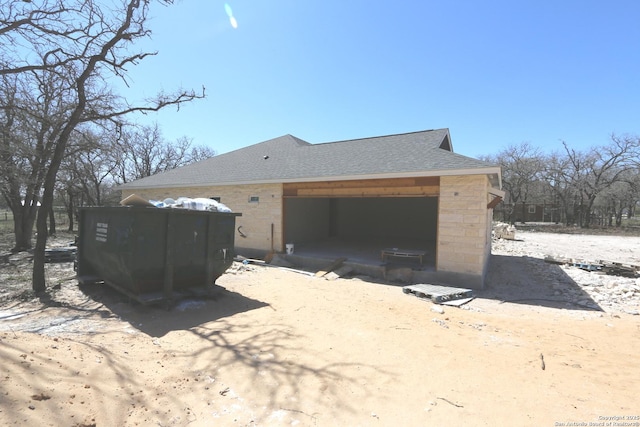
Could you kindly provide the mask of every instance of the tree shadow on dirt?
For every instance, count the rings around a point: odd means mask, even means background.
[[[152,337],[161,337],[172,331],[181,330],[187,330],[203,324],[240,313],[269,306],[267,303],[246,297],[238,293],[229,291],[222,287],[215,285],[211,288],[212,292],[205,297],[176,299],[169,307],[164,303],[145,305],[139,303],[105,284],[86,284],[80,286],[81,291],[92,299],[102,304],[112,313],[120,319],[127,322],[136,329]]]
[[[335,361],[331,353],[324,354],[316,352],[304,344],[305,338],[288,324],[248,324],[229,319],[222,319],[190,330],[198,341],[211,343],[185,356],[198,360],[208,360],[211,367],[220,373],[234,370],[243,374],[243,389],[249,387],[260,391],[260,407],[252,408],[257,422],[268,422],[274,411],[287,413],[280,415],[289,421],[279,420],[278,425],[302,423],[306,425],[316,425],[319,418],[329,421],[333,419],[332,414],[361,411],[348,399],[370,394],[366,387],[367,379],[373,376],[384,376],[392,378],[393,374],[378,367],[374,367],[362,360],[345,360]],[[309,405],[323,408],[323,414],[304,412]],[[231,398],[241,391],[232,388],[227,390]],[[268,401],[263,400],[268,395]]]
[[[485,281],[485,289],[473,292],[479,298],[492,299],[505,302],[540,306],[552,308],[593,311],[604,311],[602,307],[586,292],[558,265],[548,263],[541,259],[527,256],[517,256],[491,255],[488,272]]]
[[[104,345],[111,340],[62,338],[49,341],[49,352],[33,352],[28,341],[5,333],[0,351],[0,358],[6,362],[5,376],[35,389],[44,389],[54,398],[59,398],[64,384],[85,384],[76,388],[77,401],[86,400],[85,412],[92,408],[91,393],[100,395],[100,405],[113,408],[111,423],[125,425],[134,412],[146,411],[158,425],[185,425],[197,420],[196,425],[307,425],[330,424],[341,414],[363,411],[355,405],[359,397],[375,393],[367,388],[367,380],[373,376],[385,376],[392,380],[393,374],[367,364],[365,360],[333,361],[330,354],[319,354],[305,345],[305,339],[288,324],[257,324],[247,319],[219,319],[189,330],[182,340],[165,339],[128,341],[125,345]],[[78,359],[72,369],[56,359],[58,348]],[[70,409],[53,415],[57,425],[70,425],[69,413],[79,415]],[[100,381],[89,382],[88,372],[94,370],[97,362],[100,367]],[[24,367],[25,363],[40,367],[36,378]],[[10,419],[20,420],[20,413],[10,413],[5,410],[4,415]],[[98,331],[96,335],[121,334],[115,331]],[[173,365],[172,369],[162,369],[166,363]],[[59,385],[54,393],[52,383]],[[0,384],[0,391],[4,395],[4,386]]]
[[[372,375],[393,377],[393,373],[369,365],[366,360],[334,360],[329,352],[325,357],[304,345],[304,335],[290,324],[256,323],[236,315],[263,308],[272,311],[270,304],[222,288],[212,299],[185,299],[177,302],[173,309],[167,310],[162,306],[148,306],[129,301],[126,297],[109,288],[94,288],[92,284],[89,289],[82,287],[86,294],[100,294],[100,302],[121,319],[150,337],[158,348],[171,354],[173,362],[181,366],[188,366],[203,378],[202,385],[214,389],[207,391],[212,407],[238,408],[230,410],[239,422],[274,422],[278,425],[291,424],[316,425],[320,419],[331,420],[336,414],[359,411],[347,397],[372,393],[366,386],[368,377]],[[181,331],[192,336],[188,349],[177,346],[172,338],[162,338],[171,331]],[[252,407],[246,407],[245,395],[251,387],[260,390]],[[242,376],[242,384],[219,381],[232,371],[234,377]],[[169,398],[174,400],[175,407],[185,406],[186,398],[177,393]],[[322,409],[322,414],[308,411],[310,402]],[[251,419],[243,419],[248,413]]]
[[[267,304],[221,288],[209,298],[187,299],[177,300],[170,310],[163,305],[141,305],[105,285],[96,284],[79,286],[70,282],[57,289],[42,293],[26,301],[17,299],[4,304],[0,308],[0,330],[15,330],[50,335],[65,333],[73,334],[92,333],[105,326],[104,321],[123,321],[139,331],[151,337],[161,337],[172,331],[189,329],[225,317],[268,306]]]

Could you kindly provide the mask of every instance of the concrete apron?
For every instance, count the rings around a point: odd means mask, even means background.
[[[479,290],[484,288],[484,279],[480,276],[458,273],[437,271],[433,265],[421,265],[417,262],[402,262],[370,263],[346,260],[342,265],[352,268],[350,275],[364,275],[393,284],[403,285],[418,284],[434,284],[446,286],[460,287]],[[295,254],[281,254],[283,258],[297,268],[308,271],[320,271],[332,263],[336,259],[313,256],[306,256]]]

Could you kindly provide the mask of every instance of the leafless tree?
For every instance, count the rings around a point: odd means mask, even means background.
[[[579,222],[581,227],[589,227],[591,223],[591,217],[596,198],[603,192],[622,180],[626,173],[631,169],[638,154],[638,141],[628,138],[619,138],[613,135],[610,144],[592,148],[585,152],[580,152],[570,148],[564,143],[574,187],[576,188],[579,205]]]
[[[30,195],[41,203],[36,220],[37,239],[34,252],[33,289],[37,292],[45,291],[44,259],[47,236],[47,215],[52,207],[57,174],[72,136],[83,123],[118,122],[126,115],[134,112],[157,111],[168,106],[181,104],[205,96],[191,91],[180,90],[170,94],[162,93],[140,105],[131,105],[108,90],[107,78],[113,76],[126,79],[127,67],[132,66],[155,52],[130,52],[134,42],[151,34],[146,25],[151,0],[121,0],[109,4],[95,0],[43,0],[38,2],[9,0],[0,2],[0,76],[15,77],[18,82],[25,81],[26,76],[35,76],[45,83],[56,79],[55,87],[27,85],[26,92],[36,99],[45,99],[54,88],[53,100],[61,100],[54,106],[56,121],[51,121],[48,115],[39,116],[41,112],[32,104],[25,104],[25,112],[36,111],[34,118],[44,133],[39,161],[35,168],[37,179],[29,184],[34,186]],[[8,144],[17,143],[11,135]],[[170,0],[160,1],[159,4],[170,4]]]
[[[73,231],[74,220],[78,207],[87,205],[94,206],[99,206],[113,203],[111,196],[115,193],[112,175],[117,165],[112,153],[119,148],[114,147],[115,141],[112,137],[114,133],[113,127],[103,128],[97,128],[95,126],[78,133],[71,139],[68,149],[69,154],[63,160],[58,176],[56,188],[56,193],[59,199],[65,205],[69,226],[69,231]]]
[[[503,187],[507,194],[508,200],[507,202],[510,207],[509,218],[510,223],[514,223],[519,213],[515,210],[520,202],[522,211],[521,216],[522,222],[526,217],[524,210],[528,201],[539,187],[539,181],[543,163],[540,151],[527,142],[521,142],[523,143],[511,145],[506,148],[493,157],[488,157],[484,159],[500,165],[502,169],[502,175]]]
[[[560,211],[554,211],[556,222],[564,220],[566,224],[578,224],[582,227],[589,227],[596,218],[603,224],[610,223],[609,218],[615,218],[616,224],[620,226],[623,209],[631,216],[635,210],[637,190],[639,185],[637,178],[640,167],[640,138],[631,136],[620,136],[612,135],[610,143],[584,150],[575,150],[563,141],[563,150],[542,156],[539,151],[526,143],[510,146],[493,157],[485,159],[501,164],[503,171],[503,185],[513,206],[520,202],[524,208],[527,200],[536,200],[540,197],[544,204],[548,202],[554,210],[557,205],[561,207]]]
[[[33,227],[40,202],[41,191],[46,177],[46,170],[50,165],[52,150],[56,138],[63,126],[64,121],[70,110],[68,102],[68,92],[64,87],[64,82],[58,75],[33,71],[18,75],[10,75],[0,76],[3,84],[0,88],[0,115],[2,122],[2,138],[0,142],[1,161],[2,165],[0,191],[14,215],[14,228],[16,243],[14,250],[30,249]]]
[[[573,203],[576,193],[576,189],[573,185],[574,180],[571,174],[571,170],[567,157],[562,152],[555,152],[545,157],[543,171],[542,179],[549,190],[550,196],[550,203],[556,211],[555,222],[559,222],[564,221],[565,225],[574,224],[574,216]]]
[[[211,148],[204,146],[193,146],[192,141],[186,137],[182,137],[173,142],[166,141],[158,124],[148,126],[137,126],[122,130],[118,144],[114,144],[113,160],[116,165],[114,172],[114,179],[119,183],[124,183],[176,168],[211,157],[216,154]]]
[[[601,225],[621,227],[624,213],[629,217],[633,215],[634,208],[640,200],[640,174],[638,169],[634,168],[628,170],[619,176],[620,179],[599,194],[594,203],[594,209],[599,212],[598,216],[601,221]]]

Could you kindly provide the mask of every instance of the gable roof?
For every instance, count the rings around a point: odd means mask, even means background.
[[[494,187],[500,188],[500,167],[485,162],[453,153],[448,129],[424,131],[317,144],[312,144],[290,135],[282,136],[185,166],[125,184],[120,187],[125,189],[248,184],[315,181],[453,175],[489,174]]]

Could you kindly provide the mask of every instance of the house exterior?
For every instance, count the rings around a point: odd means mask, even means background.
[[[563,212],[559,205],[552,203],[507,203],[503,202],[494,213],[494,219],[506,222],[512,220],[516,223],[539,222],[559,222],[563,221]]]
[[[125,184],[121,188],[123,198],[133,194],[149,199],[162,200],[168,197],[204,197],[217,199],[243,216],[237,218],[236,252],[256,257],[271,252],[284,252],[286,243],[319,240],[336,236],[355,238],[376,235],[407,237],[416,236],[433,241],[435,250],[435,279],[458,286],[482,288],[491,251],[491,228],[493,208],[504,195],[501,189],[501,172],[498,166],[454,153],[448,128],[319,144],[311,144],[289,134],[220,155],[183,167]]]

